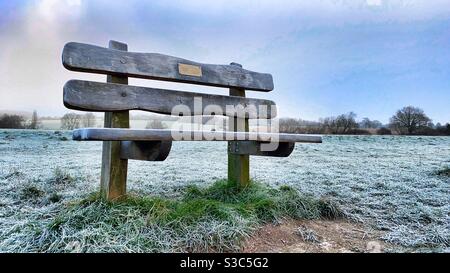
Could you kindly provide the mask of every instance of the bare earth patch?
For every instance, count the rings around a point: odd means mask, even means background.
[[[379,253],[384,251],[388,245],[384,242],[379,240],[382,234],[380,231],[373,230],[369,230],[362,225],[342,220],[331,221],[327,220],[288,220],[276,225],[272,224],[265,225],[252,235],[245,243],[242,251],[246,253],[264,253],[268,252],[273,253],[353,253],[362,252]]]

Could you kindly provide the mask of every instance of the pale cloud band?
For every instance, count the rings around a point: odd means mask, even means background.
[[[67,111],[62,104],[62,87],[66,81],[74,77],[104,81],[104,77],[68,73],[61,65],[60,56],[63,45],[70,40],[106,46],[109,39],[126,41],[132,51],[159,52],[208,63],[229,63],[235,60],[251,70],[273,73],[276,89],[265,97],[279,102],[280,115],[311,119],[353,110],[360,114],[386,121],[393,111],[404,105],[413,104],[423,107],[436,121],[447,122],[450,118],[443,102],[448,100],[449,77],[450,5],[448,1],[365,0],[351,1],[341,0],[315,1],[134,1],[42,0],[38,1],[0,1],[0,8],[4,16],[0,20],[0,39],[2,46],[0,57],[0,79],[2,83],[0,109],[37,110],[45,115],[59,115]],[[137,84],[187,89],[178,85],[131,80],[131,84]],[[190,88],[194,91],[224,92],[213,88]],[[264,96],[251,92],[252,97]]]

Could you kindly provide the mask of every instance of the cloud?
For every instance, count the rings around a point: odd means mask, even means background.
[[[45,20],[52,21],[58,18],[65,18],[68,16],[77,16],[78,11],[81,6],[82,2],[81,0],[40,0],[35,3],[33,9],[39,16]]]
[[[60,114],[67,111],[62,104],[62,85],[70,78],[96,79],[104,81],[104,77],[68,72],[61,65],[60,55],[65,42],[77,41],[106,46],[109,39],[127,42],[131,51],[157,52],[183,57],[202,62],[217,63],[241,62],[247,69],[273,73],[275,80],[276,91],[266,94],[250,93],[254,97],[267,97],[279,102],[282,114],[300,116],[311,119],[350,110],[352,102],[336,101],[346,93],[362,99],[373,93],[381,93],[373,99],[379,103],[386,93],[373,89],[382,86],[378,82],[389,82],[410,70],[417,75],[414,81],[421,81],[420,74],[426,75],[442,88],[447,84],[446,76],[449,69],[445,68],[449,60],[450,22],[450,2],[442,0],[390,0],[260,1],[222,0],[210,1],[139,1],[135,0],[123,1],[100,0],[96,1],[70,0],[0,1],[0,40],[2,47],[0,54],[0,81],[4,83],[0,91],[0,108],[21,108],[26,111],[35,108],[47,114]],[[199,91],[210,91],[223,94],[223,90],[173,84],[159,83],[155,86]],[[397,90],[403,95],[398,97],[399,101],[411,103],[405,91]],[[154,86],[156,82],[131,80],[137,84]],[[355,100],[352,105],[361,104],[362,111],[366,102]],[[356,85],[364,86],[364,90],[357,94]],[[387,115],[375,110],[373,115]],[[396,86],[401,89],[400,81],[395,80]]]
[[[366,3],[367,1],[367,5],[372,6],[381,6],[382,4],[382,0],[367,0]]]

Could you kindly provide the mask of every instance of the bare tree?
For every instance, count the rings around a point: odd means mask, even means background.
[[[310,121],[301,119],[289,118],[280,118],[278,122],[279,122],[279,131],[285,133],[319,133],[321,132],[320,123],[315,121]]]
[[[21,129],[25,126],[23,126],[24,118],[21,116],[17,115],[13,115],[3,114],[4,115],[0,116],[0,128],[11,129]]]
[[[146,128],[147,129],[166,129],[166,126],[159,120],[154,119],[156,120],[151,120],[147,123]]]
[[[34,110],[32,116],[30,123],[27,127],[29,128],[27,129],[36,129],[40,128],[41,124],[36,110]]]
[[[291,118],[280,118],[279,121],[279,131],[285,133],[296,133],[300,125],[297,119]]]
[[[437,123],[435,128],[438,133],[442,135],[450,135],[450,123],[446,123],[445,125],[441,125],[440,123]]]
[[[358,128],[358,124],[355,119],[356,119],[356,115],[354,112],[350,112],[346,114],[342,114],[336,117],[328,117],[320,120],[324,129],[324,131],[333,134],[345,134],[356,128]]]
[[[423,110],[419,108],[411,106],[407,106],[397,111],[395,115],[391,117],[390,122],[390,126],[397,131],[402,134],[406,133],[407,134],[412,134],[421,128],[427,127],[431,122],[431,118],[427,117]]]
[[[72,130],[80,127],[81,115],[74,113],[66,113],[61,119],[61,129]]]
[[[96,118],[94,114],[92,113],[87,113],[82,116],[82,123],[83,127],[95,127],[96,123]]]
[[[367,118],[363,118],[361,122],[360,121],[359,126],[360,128],[369,129],[378,129],[382,127],[383,126],[381,122],[377,120],[370,120],[370,119],[366,117]]]

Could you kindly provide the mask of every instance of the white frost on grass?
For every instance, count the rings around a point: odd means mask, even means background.
[[[298,144],[293,154],[287,158],[251,157],[251,175],[253,179],[273,186],[288,185],[303,193],[317,197],[326,197],[338,202],[348,215],[382,230],[386,230],[385,240],[411,250],[419,248],[437,251],[444,251],[449,248],[450,234],[450,177],[436,175],[437,170],[450,166],[450,137],[350,136],[326,136],[323,144]],[[25,251],[30,230],[46,224],[65,203],[83,198],[87,194],[97,190],[99,185],[101,154],[101,143],[65,141],[64,137],[71,139],[69,132],[0,130],[0,251]],[[209,185],[218,180],[226,177],[227,165],[226,143],[204,142],[175,142],[166,162],[147,162],[129,161],[128,189],[133,192],[174,198],[179,197],[187,185]],[[55,182],[55,172],[58,168],[63,178],[66,174],[75,179],[60,183]],[[154,250],[170,251],[171,241]],[[75,252],[78,246],[76,242],[66,242]],[[199,223],[199,229],[208,230]]]

